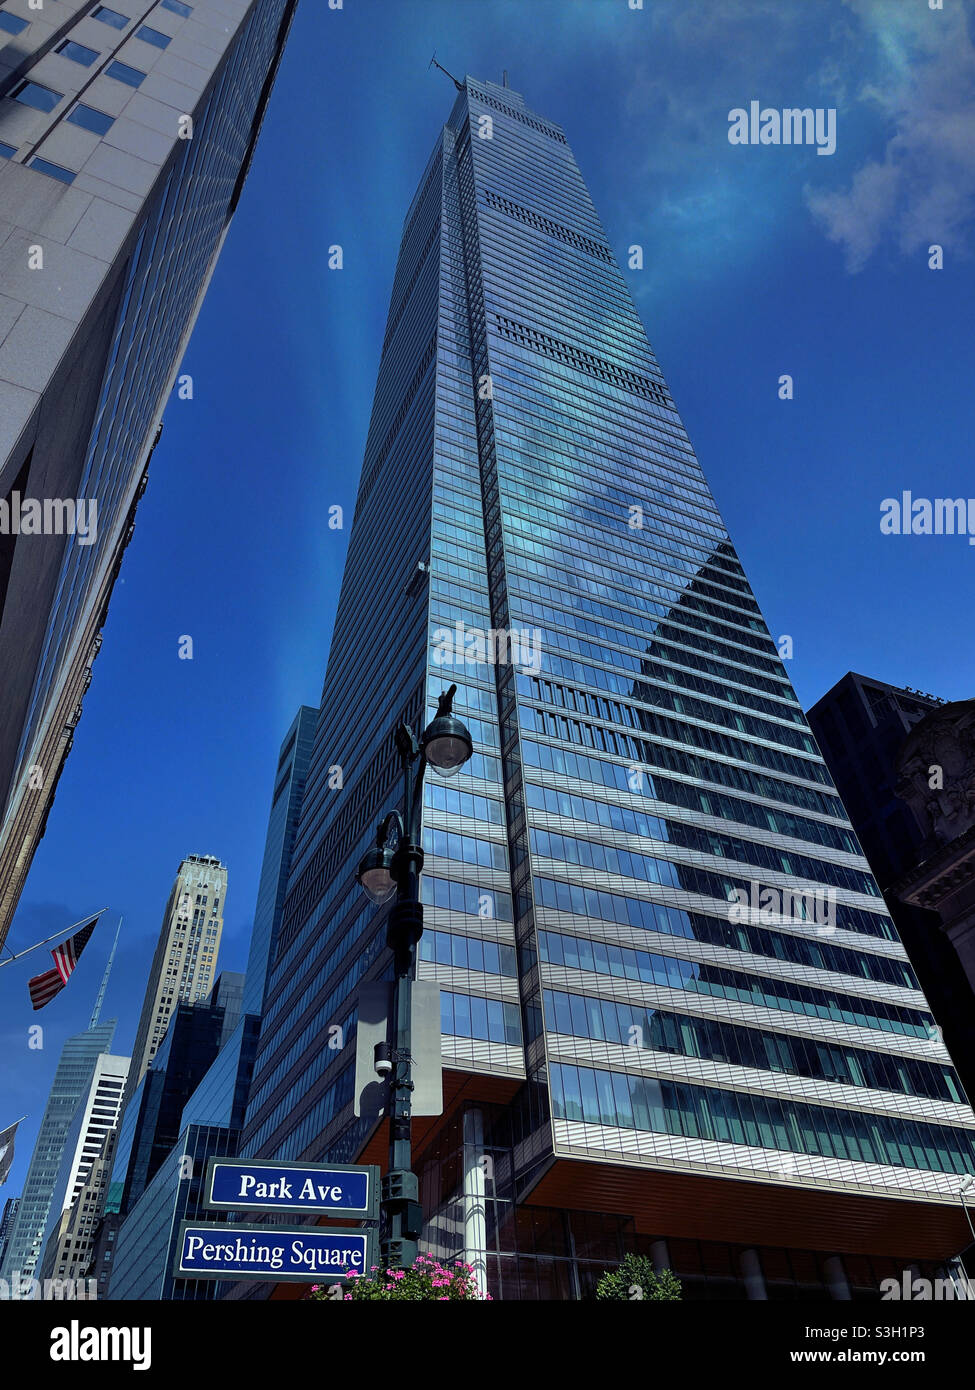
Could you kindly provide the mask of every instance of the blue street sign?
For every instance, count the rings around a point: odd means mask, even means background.
[[[378,1168],[372,1165],[362,1166],[235,1160],[212,1158],[208,1161],[204,1201],[208,1207],[230,1210],[247,1209],[329,1213],[373,1219],[377,1216]]]
[[[374,1234],[373,1230],[346,1230],[309,1226],[286,1227],[183,1222],[180,1228],[178,1247],[173,1273],[178,1278],[224,1278],[306,1282],[327,1281],[334,1283],[346,1280],[350,1273],[360,1276],[367,1274],[373,1262]]]

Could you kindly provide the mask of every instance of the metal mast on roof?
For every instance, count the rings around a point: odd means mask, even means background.
[[[434,66],[446,75],[454,84],[458,91],[464,91],[463,84],[459,81],[442,66],[436,58],[435,51],[428,66]]]
[[[119,922],[109,959],[104,973],[88,1029],[93,1029],[98,1022],[110,974],[113,964],[123,918],[120,916]]]

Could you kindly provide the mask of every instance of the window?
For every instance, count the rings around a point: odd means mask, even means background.
[[[69,59],[87,67],[91,66],[99,56],[98,52],[69,39],[64,41],[55,51]]]
[[[15,99],[27,105],[42,111],[48,112],[52,110],[62,98],[62,94],[54,91],[32,81],[25,81],[12,94]]]
[[[38,157],[34,157],[30,162],[30,166],[66,184],[72,183],[76,173]]]
[[[22,32],[29,22],[4,10],[0,10],[0,30],[16,35]]]
[[[168,46],[171,41],[171,36],[166,35],[144,24],[136,33],[136,37],[159,48],[164,48]]]
[[[183,17],[188,17],[192,12],[192,7],[183,0],[162,0],[162,8],[166,9]]]
[[[111,63],[106,70],[107,74],[133,87],[139,87],[147,74],[116,60]]]
[[[11,158],[16,154],[16,148],[0,141],[0,157]]]
[[[123,29],[130,21],[129,17],[123,15],[115,11],[104,5],[99,5],[95,10],[92,17],[117,29]]]

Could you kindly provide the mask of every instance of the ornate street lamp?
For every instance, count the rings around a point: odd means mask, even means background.
[[[383,1181],[381,1209],[381,1255],[383,1268],[410,1268],[415,1261],[423,1222],[417,1177],[412,1171],[411,1134],[411,997],[417,945],[424,925],[419,883],[424,857],[420,839],[423,778],[428,765],[444,776],[453,776],[471,756],[474,747],[469,731],[451,710],[456,684],[439,696],[437,714],[417,741],[408,725],[399,725],[394,736],[404,777],[403,814],[393,810],[379,824],[376,845],[368,850],[359,864],[357,879],[372,902],[380,904],[397,895],[387,920],[387,942],[394,956],[394,980],[391,1028],[392,1046],[377,1045],[376,1074],[389,1078],[390,1151],[388,1171]]]

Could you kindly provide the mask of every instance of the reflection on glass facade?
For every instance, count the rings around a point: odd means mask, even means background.
[[[273,958],[287,883],[287,876],[317,717],[317,710],[302,705],[283,741],[276,770],[244,986],[242,1013],[260,1016],[263,1007],[269,964]]]
[[[430,775],[424,810],[424,923],[417,973],[442,982],[443,1065],[482,1105],[452,1149],[436,1138],[421,1158],[430,1247],[442,1254],[472,1253],[470,1224],[435,1219],[466,1187],[485,1125],[509,1124],[495,1170],[506,1168],[513,1222],[527,1199],[539,1221],[546,1176],[564,1173],[561,1206],[572,1207],[572,1172],[637,1174],[649,1194],[661,1173],[717,1186],[729,1222],[749,1184],[799,1183],[827,1209],[831,1193],[908,1198],[953,1205],[960,1175],[974,1164],[973,1117],[702,474],[564,134],[507,88],[466,79],[421,180],[404,225],[340,601],[265,1017],[244,1143],[260,1154],[354,1161],[370,1136],[351,1116],[351,1051],[325,1059],[327,1029],[351,1013],[359,980],[386,971],[383,913],[367,905],[353,878],[378,818],[399,795],[391,733],[401,717],[421,728],[446,684],[474,738],[475,756],[446,787]],[[844,1277],[813,1272],[835,1243],[808,1215],[789,1236],[804,1286],[845,1288]],[[520,1241],[487,1233],[486,1280],[504,1292],[503,1260],[519,1270]],[[619,1251],[629,1200],[608,1182],[597,1203],[615,1226],[593,1259]],[[691,1218],[653,1211],[638,1232],[681,1245]],[[523,1297],[580,1297],[579,1261],[545,1283]],[[511,1083],[513,1104],[504,1122],[490,1108],[499,1078]],[[556,1265],[568,1218],[563,1209],[546,1239]],[[774,1245],[743,1228],[737,1244]]]
[[[235,1154],[239,1131],[217,1126],[189,1124],[184,1127],[175,1146],[117,1233],[109,1277],[108,1296],[113,1300],[213,1300],[217,1291],[215,1280],[174,1280],[172,1273],[180,1221],[199,1219],[217,1223],[225,1220],[226,1214],[212,1212],[203,1204],[203,1191],[208,1157]]]

